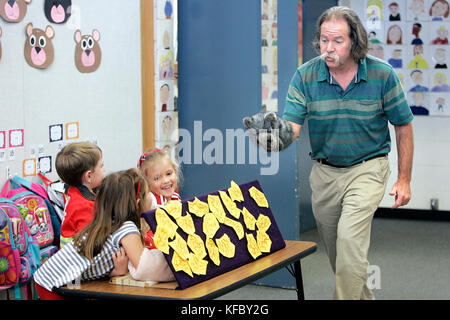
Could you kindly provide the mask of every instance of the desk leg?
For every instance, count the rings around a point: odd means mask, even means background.
[[[294,263],[294,268],[296,283],[298,300],[305,300],[304,293],[302,275],[300,259]]]

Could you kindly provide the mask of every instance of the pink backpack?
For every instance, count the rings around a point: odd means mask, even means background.
[[[18,283],[20,276],[20,271],[21,265],[19,251],[16,246],[14,240],[12,229],[11,221],[7,213],[4,209],[0,207],[0,290],[7,289],[14,286]]]
[[[0,209],[6,216],[9,220],[10,224],[9,234],[10,234],[9,238],[12,239],[19,255],[18,274],[18,281],[14,286],[14,292],[16,300],[21,298],[20,292],[20,288],[26,285],[25,289],[28,299],[31,299],[30,294],[32,291],[29,289],[32,277],[41,263],[39,246],[36,240],[32,237],[28,228],[18,208],[11,200],[0,198]],[[3,238],[8,238],[4,234]],[[6,234],[6,230],[2,233]]]
[[[10,218],[12,229],[12,235],[14,239],[14,242],[18,250],[20,255],[24,254],[28,248],[28,243],[26,237],[26,225],[20,212],[15,204],[11,200],[7,199],[0,198],[0,208],[2,208]]]
[[[54,233],[50,213],[44,198],[31,191],[16,182],[14,177],[6,182],[0,194],[3,197],[9,198],[18,208],[30,232],[32,237],[36,239],[40,249],[53,243],[54,237]],[[13,189],[9,190],[9,183],[11,182]]]

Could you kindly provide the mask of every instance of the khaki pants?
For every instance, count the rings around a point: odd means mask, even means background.
[[[336,168],[315,162],[310,175],[310,182],[312,190],[312,207],[320,237],[323,242],[330,261],[331,266],[335,275],[335,286],[334,299],[374,299],[372,292],[367,286],[367,269],[369,265],[367,258],[370,241],[371,224],[374,213],[385,194],[386,185],[390,174],[389,161],[387,157],[373,159],[348,168]]]

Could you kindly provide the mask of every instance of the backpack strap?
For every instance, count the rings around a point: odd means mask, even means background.
[[[39,171],[38,175],[41,180],[44,184],[44,185],[48,187],[52,184],[54,183],[54,182],[50,180],[46,177],[40,172]]]
[[[27,180],[17,175],[11,178],[11,182],[15,183],[38,195],[42,197],[43,198],[48,200],[48,196],[45,190],[46,189],[41,189],[35,184],[34,184]],[[42,186],[38,185],[42,188],[44,188]]]
[[[0,196],[0,197],[4,198],[8,198],[7,197],[9,186],[10,179],[7,179],[1,191]]]

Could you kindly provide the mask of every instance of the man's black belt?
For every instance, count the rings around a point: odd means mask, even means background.
[[[316,161],[322,164],[330,166],[337,168],[345,168],[360,164],[361,163],[365,161],[368,161],[377,158],[385,157],[388,155],[386,154],[380,154],[364,160],[362,160],[354,164],[346,166],[344,165],[335,165],[322,158],[316,159]]]

